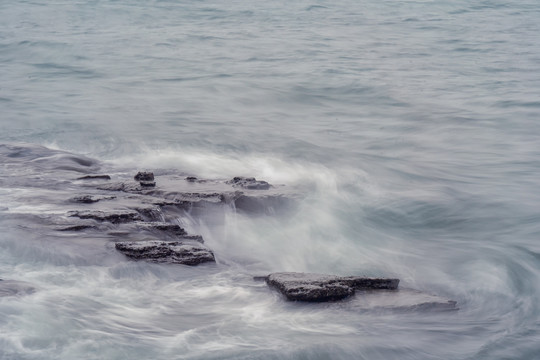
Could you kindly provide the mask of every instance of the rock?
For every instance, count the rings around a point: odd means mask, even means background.
[[[74,225],[62,226],[57,228],[58,231],[79,231],[91,228],[95,228],[96,227],[92,225],[80,224],[76,224]]]
[[[134,180],[139,181],[147,182],[151,182],[154,181],[154,174],[151,172],[139,172],[134,176]]]
[[[169,263],[189,265],[197,265],[206,262],[216,262],[212,251],[201,245],[197,244],[189,244],[177,241],[163,241],[151,240],[149,241],[127,242],[117,242],[115,245],[116,249],[131,258],[139,260],[146,260],[161,263]]]
[[[182,235],[181,238],[183,240],[193,241],[198,242],[202,244],[204,243],[204,240],[202,236],[200,235]]]
[[[244,177],[235,177],[231,180],[227,181],[228,184],[230,184],[235,187],[239,187],[250,190],[267,190],[270,188],[270,184],[268,182],[264,181],[259,181],[252,177],[248,178]]]
[[[88,204],[97,202],[101,200],[111,200],[117,198],[114,196],[99,196],[86,195],[82,196],[77,196],[71,199],[72,202],[84,203]]]
[[[106,221],[110,222],[114,224],[130,222],[139,220],[143,220],[137,211],[131,210],[120,210],[100,211],[84,210],[82,211],[73,211],[68,213],[68,216],[81,218],[82,219],[93,219],[101,222]]]
[[[108,175],[88,175],[77,178],[76,180],[93,180],[97,179],[102,180],[111,180],[111,177]]]
[[[161,232],[165,232],[169,234],[180,236],[188,235],[187,233],[183,228],[178,225],[164,222],[141,222],[136,225],[140,228],[148,230],[156,230]]]
[[[399,283],[399,279],[370,278],[358,277],[355,276],[343,277],[327,275],[285,272],[287,273],[274,273],[269,275],[266,279],[268,285],[275,288],[291,301],[320,302],[340,300],[345,298],[354,294],[355,290],[380,289],[392,290],[397,289]]]
[[[98,186],[97,185],[97,189],[102,190],[113,191],[117,191],[132,192],[137,193],[141,191],[142,187],[137,183],[113,182],[115,183],[106,184],[102,184]]]
[[[197,181],[197,177],[191,176],[189,176],[185,178],[186,181],[191,182],[195,182]]]
[[[141,186],[146,187],[155,187],[156,185],[157,184],[153,181],[141,181],[139,182]]]

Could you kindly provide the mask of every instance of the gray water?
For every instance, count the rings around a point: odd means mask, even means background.
[[[7,0],[0,2],[0,144],[28,144],[31,155],[0,159],[0,278],[26,282],[37,288],[34,293],[0,298],[0,359],[540,359],[540,44],[540,4],[536,1],[279,1]],[[43,180],[53,175],[56,159],[36,144],[98,159],[99,169],[120,175],[141,169],[184,172],[214,179],[245,175],[296,188],[307,194],[298,211],[290,216],[249,217],[228,209],[219,224],[197,219],[182,219],[184,227],[202,234],[216,253],[218,265],[193,267],[131,262],[116,253],[108,238],[51,233],[39,224],[56,211],[51,185]],[[359,298],[342,304],[308,305],[290,304],[251,277],[275,271],[301,271],[400,277],[400,285],[457,301],[459,311],[386,310],[358,308]]]

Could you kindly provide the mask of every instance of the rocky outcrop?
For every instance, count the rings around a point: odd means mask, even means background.
[[[328,275],[288,272],[271,274],[265,278],[267,284],[276,289],[291,301],[318,302],[332,301],[341,300],[354,294],[356,290],[375,290],[379,289],[392,290],[398,289],[399,279],[374,278],[369,278],[353,276],[343,277]]]
[[[157,231],[162,232],[173,235],[180,236],[184,236],[188,234],[183,228],[176,224],[169,223],[163,222],[138,222],[137,225],[139,228],[151,231]]]
[[[83,195],[81,196],[77,196],[72,198],[71,200],[72,202],[83,203],[88,204],[97,202],[101,200],[111,200],[117,198],[114,196],[99,196],[87,195]]]
[[[87,229],[94,228],[96,227],[92,225],[82,224],[72,224],[74,225],[58,226],[56,229],[56,230],[61,231],[81,231]]]
[[[264,181],[259,181],[257,180],[253,177],[234,177],[233,179],[228,181],[227,183],[230,184],[235,187],[238,187],[250,190],[267,190],[270,188],[270,184],[268,182]]]
[[[115,224],[122,223],[131,222],[139,220],[143,220],[139,212],[132,210],[111,210],[107,211],[91,210],[83,210],[81,211],[73,211],[67,214],[68,216],[75,217],[82,219],[91,219],[102,222],[106,221]]]
[[[212,251],[200,244],[186,243],[178,241],[139,241],[137,242],[117,242],[115,245],[116,249],[132,259],[140,260],[144,260],[161,263],[168,263],[190,265],[192,266],[207,262],[216,262]]]

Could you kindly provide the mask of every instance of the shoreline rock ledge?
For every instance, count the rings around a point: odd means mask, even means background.
[[[397,290],[400,279],[382,278],[369,278],[357,276],[350,276],[344,277],[329,275],[306,273],[282,272],[280,273],[273,273],[264,278],[268,285],[276,289],[286,297],[290,301],[317,302],[321,302],[341,300],[354,294],[356,290]]]

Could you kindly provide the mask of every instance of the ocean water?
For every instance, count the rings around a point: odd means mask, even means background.
[[[37,0],[3,0],[0,7],[0,278],[29,283],[36,292],[0,298],[0,359],[540,359],[540,3],[526,0],[323,1]],[[141,170],[190,174],[218,179],[249,175],[302,192],[303,199],[293,214],[250,216],[226,208],[219,217],[177,219],[190,231],[201,234],[216,253],[217,265],[192,267],[132,262],[115,252],[110,236],[50,232],[44,224],[65,204],[55,197],[69,186],[54,177],[69,161],[91,157],[93,169],[119,176]],[[343,303],[310,305],[290,303],[251,277],[275,271],[295,271],[399,277],[402,286],[456,301],[459,311],[363,306],[361,295]]]

